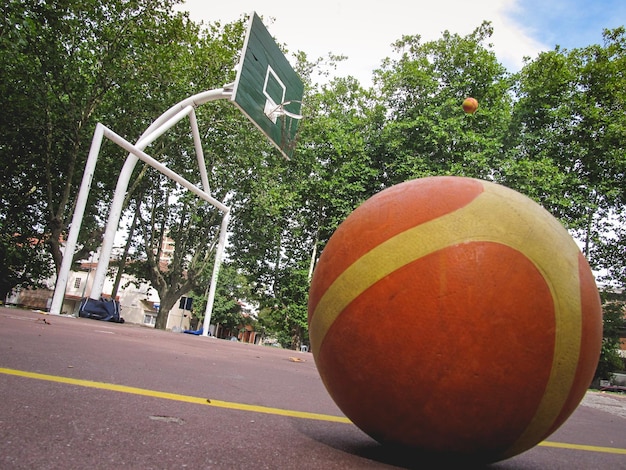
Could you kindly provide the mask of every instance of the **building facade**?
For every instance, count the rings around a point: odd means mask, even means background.
[[[121,283],[124,287],[116,297],[120,304],[121,310],[120,314],[126,322],[154,327],[159,307],[159,296],[148,284],[139,282],[135,279],[123,274]],[[78,316],[81,299],[90,296],[97,262],[97,254],[89,261],[82,262],[79,269],[70,273],[60,314]],[[46,288],[36,289],[18,289],[9,295],[6,300],[7,305],[14,305],[44,311],[49,310],[54,292],[54,279],[46,281]],[[178,302],[170,311],[166,328],[175,331],[189,329],[191,312],[180,308]],[[103,289],[103,297],[110,297],[114,283],[114,277],[107,275]]]

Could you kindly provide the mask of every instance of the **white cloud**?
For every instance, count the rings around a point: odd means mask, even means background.
[[[422,2],[410,2],[406,0],[387,0],[383,2],[369,2],[365,0],[320,0],[306,3],[281,0],[230,0],[226,2],[208,2],[204,0],[187,0],[181,8],[189,11],[193,20],[208,22],[219,21],[227,23],[255,10],[262,17],[271,34],[293,52],[300,50],[306,52],[309,58],[325,57],[330,52],[348,56],[348,60],[339,67],[338,74],[343,75],[354,75],[364,84],[368,84],[374,69],[378,67],[383,59],[393,54],[391,44],[405,35],[420,35],[423,41],[438,39],[445,30],[462,35],[469,34],[485,20],[493,22],[494,34],[491,40],[498,60],[511,70],[517,70],[521,65],[523,56],[535,57],[539,51],[547,49],[533,39],[522,25],[515,24],[511,19],[518,0],[439,0],[424,6]]]

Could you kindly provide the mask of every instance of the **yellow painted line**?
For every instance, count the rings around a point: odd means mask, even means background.
[[[3,374],[35,379],[84,387],[118,392],[149,397],[165,399],[188,403],[211,406],[221,408],[299,418],[344,423],[352,423],[349,419],[344,417],[276,408],[246,404],[230,402],[178,394],[108,383],[44,374],[5,368],[0,368],[0,373]]]
[[[0,373],[2,374],[85,387],[171,400],[189,403],[243,411],[271,414],[296,418],[317,420],[351,424],[350,420],[345,417],[289,410],[253,405],[222,401],[204,398],[158,391],[127,386],[59,376],[38,373],[4,368],[0,368]],[[562,443],[547,441],[542,441],[538,446],[606,453],[622,455],[626,455],[626,449],[596,446]]]
[[[566,449],[579,450],[594,452],[606,453],[622,455],[626,455],[626,449],[608,447],[585,445],[572,444],[555,442],[548,441],[544,441],[537,445],[541,446]]]

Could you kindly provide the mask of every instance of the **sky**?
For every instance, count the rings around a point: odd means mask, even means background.
[[[189,12],[194,21],[229,23],[254,11],[262,18],[271,35],[291,52],[303,51],[311,61],[319,57],[327,57],[330,52],[347,56],[335,73],[339,76],[353,75],[365,86],[371,83],[372,72],[379,67],[384,58],[393,56],[392,43],[406,35],[421,35],[422,42],[439,39],[444,31],[465,35],[469,34],[485,20],[492,23],[494,31],[491,41],[496,57],[511,72],[521,69],[524,57],[535,58],[540,51],[552,50],[556,45],[568,49],[603,43],[601,30],[626,25],[626,0],[435,0],[427,2],[416,0],[312,0],[308,1],[280,0],[229,0],[223,1],[187,0],[178,8]]]

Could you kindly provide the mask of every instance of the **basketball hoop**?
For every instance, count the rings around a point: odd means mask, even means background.
[[[297,100],[292,100],[286,101],[278,105],[276,105],[268,100],[266,103],[265,109],[264,111],[266,115],[272,122],[276,123],[278,117],[286,116],[292,119],[299,120],[303,118],[303,116],[286,110],[284,107],[292,103],[298,103],[302,104],[302,102]],[[276,107],[272,107],[273,104]]]
[[[286,110],[284,107],[292,103],[297,103],[302,105],[302,101],[296,100],[289,101],[286,101],[275,107],[271,113],[275,119],[281,118],[281,147],[292,154],[298,141],[298,121],[302,119],[303,115],[291,112]]]

